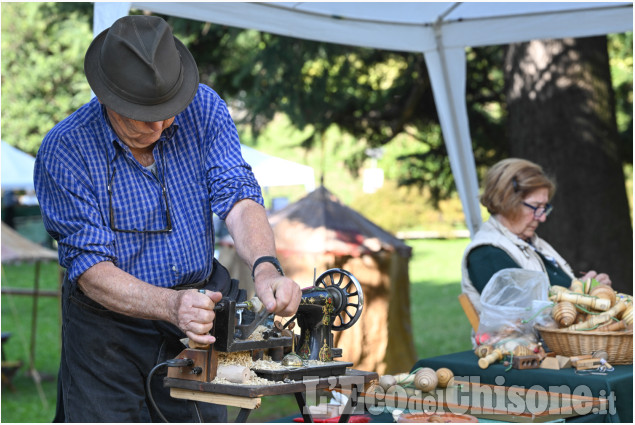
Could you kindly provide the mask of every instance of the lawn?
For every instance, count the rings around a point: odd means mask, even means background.
[[[463,313],[457,300],[460,289],[460,261],[462,253],[468,241],[464,239],[449,240],[420,240],[408,242],[413,248],[413,257],[410,262],[411,306],[415,345],[418,357],[422,358],[469,349],[469,324]],[[22,360],[24,365],[13,380],[15,392],[3,387],[2,394],[1,421],[6,422],[21,423],[50,422],[54,416],[56,391],[55,376],[58,368],[60,343],[59,336],[60,328],[58,300],[54,298],[41,297],[38,302],[38,319],[35,369],[44,377],[39,386],[27,373],[28,367],[31,315],[33,302],[31,297],[2,295],[2,332],[12,332],[12,337],[3,347],[7,360]],[[264,422],[296,413],[297,406],[292,396],[263,397],[262,406],[249,416],[249,422]],[[35,270],[31,264],[2,267],[2,286],[32,288]],[[58,284],[58,270],[56,264],[43,264],[41,274],[41,288],[54,290]],[[230,407],[228,419],[233,420],[239,410]]]

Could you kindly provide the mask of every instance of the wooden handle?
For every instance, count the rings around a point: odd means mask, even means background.
[[[487,369],[490,365],[497,361],[501,360],[503,356],[503,354],[500,349],[495,349],[493,352],[484,357],[479,359],[478,363],[479,367],[483,369]]]
[[[204,350],[209,349],[210,345],[208,344],[202,344],[189,339],[188,344],[189,348],[198,349],[202,349]]]
[[[596,298],[580,294],[566,293],[558,293],[551,297],[552,300],[557,302],[562,301],[568,301],[574,304],[578,304],[590,307],[596,310],[605,311],[609,310],[611,306],[611,301],[606,299],[600,298]]]
[[[395,375],[394,374],[395,381],[396,379],[396,384],[401,385],[408,385],[413,383],[415,378],[415,374],[405,373],[400,373]]]
[[[596,331],[608,332],[617,331],[621,331],[626,329],[626,323],[622,320],[617,321],[617,322],[611,319],[608,321],[603,325],[597,328]]]
[[[614,307],[600,314],[592,316],[589,320],[569,326],[565,329],[572,330],[594,330],[597,326],[602,324],[609,320],[613,317],[617,316],[627,307],[623,301],[619,301]]]

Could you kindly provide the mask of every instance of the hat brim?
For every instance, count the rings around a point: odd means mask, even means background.
[[[99,69],[100,65],[100,52],[109,29],[106,29],[93,40],[86,53],[84,63],[84,72],[91,88],[100,102],[117,113],[131,119],[146,122],[162,121],[174,117],[184,110],[192,101],[198,89],[199,77],[197,65],[191,53],[178,39],[174,37],[175,44],[181,58],[183,67],[183,79],[181,88],[171,99],[166,102],[155,105],[142,105],[130,102],[121,98],[111,91],[101,79]]]

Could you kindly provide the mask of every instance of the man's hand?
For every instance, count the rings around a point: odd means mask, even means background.
[[[274,236],[264,208],[256,202],[250,199],[243,199],[234,205],[224,221],[234,241],[235,248],[240,257],[250,266],[259,258],[263,256],[276,256]],[[300,303],[301,291],[297,283],[290,279],[281,275],[272,264],[266,262],[258,265],[254,273],[254,279],[256,294],[268,311],[284,317],[294,315]]]
[[[195,290],[176,291],[173,323],[183,330],[189,339],[194,342],[201,345],[208,345],[215,342],[215,338],[209,333],[212,328],[215,315],[213,310],[215,305],[223,298],[220,292],[205,291],[205,295]]]
[[[291,279],[280,275],[277,271],[265,270],[255,275],[255,282],[256,294],[269,312],[274,313],[280,316],[287,317],[294,315],[298,308],[301,296],[301,291],[299,285]]]

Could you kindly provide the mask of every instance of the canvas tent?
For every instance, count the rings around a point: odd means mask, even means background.
[[[34,190],[33,177],[35,158],[28,154],[12,146],[4,141],[1,141],[1,176],[0,185],[3,191],[8,190]]]
[[[353,274],[361,283],[365,298],[362,317],[353,327],[334,335],[335,346],[343,349],[343,360],[353,362],[356,368],[384,373],[403,372],[403,364],[414,364],[416,357],[413,340],[410,310],[410,286],[408,265],[412,252],[411,247],[343,204],[325,187],[321,186],[303,198],[268,217],[276,240],[276,253],[286,274],[304,287],[313,285],[314,273],[319,274],[333,268],[341,268]],[[232,277],[238,279],[241,287],[247,290],[250,296],[254,294],[250,271],[237,255],[230,237],[226,237],[221,243],[219,261],[229,269]]]
[[[363,314],[358,322],[350,328],[340,332],[334,332],[334,345],[343,349],[343,360],[353,362],[356,368],[384,373],[402,372],[403,365],[413,364],[416,360],[411,324],[409,292],[410,285],[408,264],[411,256],[411,248],[403,242],[342,203],[330,192],[322,186],[296,202],[271,215],[269,219],[275,235],[277,255],[287,275],[304,287],[313,285],[314,273],[320,274],[332,268],[341,268],[353,274],[361,283],[364,294]],[[240,282],[250,279],[249,273],[232,250],[226,250],[221,262],[232,270],[232,276],[236,277],[236,266],[244,268]]]
[[[495,45],[549,38],[584,37],[633,30],[633,2],[424,2],[368,2],[289,2],[285,3],[263,2],[122,2],[122,3],[95,3],[94,32],[99,33],[132,8],[191,19],[245,28],[250,28],[281,35],[363,47],[423,53],[433,89],[437,110],[453,173],[470,231],[473,235],[482,222],[478,201],[478,184],[471,142],[465,99],[466,61],[465,47]]]
[[[261,152],[253,148],[241,144],[242,157],[251,165],[254,174],[260,186],[264,188],[275,186],[282,186],[303,185],[308,193],[315,189],[315,182],[314,171],[312,167],[300,164],[270,155]]]

